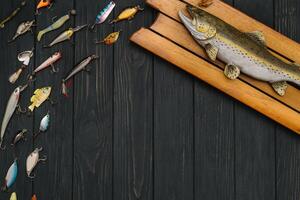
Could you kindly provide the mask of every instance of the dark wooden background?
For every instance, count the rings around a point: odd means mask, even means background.
[[[298,200],[300,196],[300,138],[295,134],[184,72],[129,42],[130,35],[142,26],[149,26],[157,14],[149,7],[130,22],[121,22],[113,26],[106,24],[96,27],[96,33],[86,31],[78,32],[74,38],[75,46],[68,42],[56,46],[50,49],[43,49],[42,45],[52,40],[62,29],[46,35],[41,43],[36,43],[33,35],[27,34],[9,46],[6,41],[12,37],[18,24],[23,21],[35,19],[34,8],[36,3],[32,0],[0,33],[0,114],[1,120],[9,96],[16,86],[8,83],[8,76],[20,65],[16,57],[19,52],[35,47],[35,55],[26,74],[59,49],[64,58],[56,64],[60,69],[59,75],[51,75],[48,69],[42,72],[33,86],[23,93],[21,103],[22,107],[28,106],[34,88],[49,86],[54,88],[52,96],[58,103],[54,108],[47,102],[37,110],[32,117],[15,115],[9,126],[5,140],[7,144],[17,129],[26,128],[30,130],[30,135],[38,130],[40,120],[49,109],[51,113],[51,129],[34,140],[30,139],[17,147],[19,162],[19,171],[17,182],[9,192],[16,191],[19,199],[30,199],[35,192],[40,200],[54,199],[59,200],[73,199],[78,200],[123,200],[127,199],[184,200],[202,199],[213,200],[230,200],[234,199],[253,200],[265,199],[282,200]],[[226,0],[233,6],[279,31],[295,40],[300,42],[300,0]],[[52,17],[65,15],[71,8],[76,8],[78,15],[63,26],[65,29],[71,26],[93,23],[96,14],[109,0],[60,0],[49,10],[41,10],[42,14],[36,17],[37,25],[34,33],[50,24]],[[61,80],[79,60],[94,53],[100,56],[100,60],[91,63],[91,74],[81,73],[74,80],[69,99],[64,97],[59,93]],[[44,152],[48,157],[48,162],[39,164],[36,170],[36,178],[32,180],[26,177],[25,168],[26,157],[34,147],[44,147]],[[112,31],[123,29],[120,40],[114,46],[94,45],[94,39],[100,39]],[[0,152],[0,177],[4,179],[6,172],[14,158],[13,149]],[[7,16],[13,8],[19,5],[21,0],[1,0],[0,18]],[[140,0],[116,0],[117,6],[110,18],[117,15],[122,9],[130,5],[145,4]],[[8,199],[11,193],[0,193],[0,199]],[[26,78],[24,74],[18,84]]]

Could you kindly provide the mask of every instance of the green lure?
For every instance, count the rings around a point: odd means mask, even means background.
[[[9,16],[2,21],[0,23],[0,27],[1,29],[5,27],[5,24],[19,13],[22,7],[24,7],[26,5],[26,1],[23,1],[20,6],[21,7],[16,8]]]

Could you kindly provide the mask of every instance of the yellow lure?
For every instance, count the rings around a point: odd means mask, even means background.
[[[137,6],[129,8],[126,9],[121,12],[117,18],[110,22],[111,24],[114,23],[119,22],[119,21],[128,19],[129,20],[133,19],[137,12],[139,11],[143,11],[145,9],[141,8],[138,4]]]
[[[10,200],[17,200],[17,197],[16,192],[13,192],[10,197]]]
[[[111,45],[117,41],[119,37],[121,31],[117,31],[119,32],[114,32],[108,35],[104,40],[96,42],[96,44],[103,43],[105,43],[107,45]]]
[[[32,104],[28,107],[31,112],[33,111],[35,107],[37,108],[45,101],[49,98],[51,91],[52,88],[50,87],[45,87],[43,88],[37,89],[34,91],[34,95],[32,96],[30,100]]]

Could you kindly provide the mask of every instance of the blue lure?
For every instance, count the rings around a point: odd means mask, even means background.
[[[40,123],[39,132],[35,135],[33,136],[36,137],[42,132],[44,132],[48,130],[50,123],[50,114],[48,111],[47,115],[45,115],[42,119]]]
[[[15,159],[13,163],[8,170],[8,171],[5,178],[4,185],[2,189],[4,191],[5,191],[12,186],[15,182],[17,177],[18,171],[17,159]]]
[[[96,17],[96,18],[95,22],[91,28],[91,29],[95,29],[94,28],[96,24],[100,24],[104,22],[105,22],[105,21],[110,14],[114,8],[116,4],[112,1],[104,8],[104,9],[100,11],[100,12]]]

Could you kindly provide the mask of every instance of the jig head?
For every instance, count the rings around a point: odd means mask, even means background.
[[[12,39],[7,42],[10,43],[16,40],[19,36],[24,34],[28,32],[28,31],[32,31],[32,29],[31,28],[36,25],[34,25],[35,20],[31,20],[33,21],[27,21],[23,22],[20,24],[19,25],[17,29],[15,34]]]
[[[34,178],[35,176],[36,175],[31,175],[32,172],[36,166],[40,161],[46,161],[47,159],[47,157],[45,156],[42,158],[40,158],[39,151],[40,153],[43,149],[42,146],[41,148],[37,148],[27,157],[26,164],[26,168],[27,176],[30,178]]]
[[[29,131],[26,129],[21,129],[23,130],[19,130],[15,135],[11,143],[12,146],[14,146],[22,140],[26,141],[26,139],[25,134]]]
[[[18,14],[22,8],[23,7],[26,5],[26,1],[22,1],[20,6],[13,11],[9,16],[0,22],[0,27],[1,29],[5,27],[5,24]]]
[[[91,29],[95,29],[94,28],[97,24],[101,24],[105,22],[105,21],[113,10],[116,5],[114,1],[111,1],[104,9],[100,11],[96,17],[94,24],[91,27]]]
[[[114,32],[110,34],[105,38],[103,39],[105,40],[95,42],[96,44],[105,43],[107,45],[111,45],[115,43],[118,39],[121,31],[116,31],[118,32]]]
[[[129,20],[133,19],[138,11],[142,11],[145,9],[141,8],[138,4],[137,6],[131,7],[128,8],[124,10],[119,14],[117,18],[110,22],[110,24],[118,22],[124,20],[128,19]]]
[[[3,187],[2,188],[3,191],[7,191],[7,189],[9,189],[15,182],[17,177],[18,171],[17,159],[15,159],[13,163],[8,170],[5,178]]]
[[[50,114],[48,111],[47,115],[45,115],[42,119],[40,123],[39,131],[38,133],[34,135],[34,139],[35,138],[42,132],[44,132],[48,130],[50,123]]]

